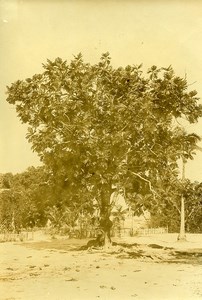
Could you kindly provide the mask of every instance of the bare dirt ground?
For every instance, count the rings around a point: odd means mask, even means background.
[[[177,242],[177,234],[152,235],[147,237],[131,237],[119,239],[114,239],[115,245],[107,251],[97,250],[79,250],[80,247],[86,244],[86,240],[51,239],[40,233],[35,233],[34,240],[27,242],[12,242],[0,243],[0,300],[24,300],[85,300],[98,299],[103,300],[152,299],[159,300],[169,299],[173,300],[202,299],[202,235],[187,235],[188,242]]]

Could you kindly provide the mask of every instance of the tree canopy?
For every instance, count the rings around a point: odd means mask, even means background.
[[[47,175],[43,167],[33,168],[35,167],[29,167],[25,172],[16,174],[15,175],[11,173],[2,174],[2,183],[0,187],[0,222],[1,226],[5,229],[16,230],[20,230],[21,227],[25,228],[37,226],[44,226],[46,222],[47,218],[47,214],[46,209],[48,205],[50,205],[52,196],[50,187],[46,183],[47,179]],[[13,228],[10,226],[13,225]]]
[[[22,122],[28,124],[27,138],[32,145],[32,149],[37,152],[40,158],[49,169],[54,178],[64,183],[65,189],[72,201],[83,196],[86,202],[96,198],[103,212],[108,204],[113,189],[128,191],[129,196],[133,194],[134,189],[146,189],[146,193],[151,193],[158,181],[165,181],[177,176],[177,160],[181,157],[192,158],[194,146],[200,138],[196,134],[186,139],[177,122],[179,118],[184,118],[191,123],[197,122],[198,118],[202,116],[202,107],[198,102],[197,92],[188,90],[187,80],[176,75],[172,67],[164,68],[151,67],[144,76],[141,65],[132,65],[116,68],[112,66],[109,53],[104,53],[97,64],[92,65],[84,62],[81,54],[75,57],[69,64],[60,58],[43,64],[44,72],[23,80],[19,80],[7,87],[7,101],[11,104],[15,105],[17,113]]]

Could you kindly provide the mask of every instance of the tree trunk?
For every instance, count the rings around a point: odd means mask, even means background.
[[[185,226],[185,208],[184,197],[182,193],[181,198],[181,204],[180,221],[180,232],[178,236],[178,241],[186,241]],[[182,156],[182,183],[184,182],[185,178],[185,160]]]
[[[181,199],[181,206],[180,221],[180,232],[178,236],[178,240],[180,241],[184,241],[186,240],[185,227],[185,215],[184,202],[184,198],[182,194]]]
[[[103,240],[104,246],[105,248],[109,248],[111,244],[111,235],[112,221],[110,220],[111,210],[110,202],[111,190],[111,186],[109,189],[105,188],[103,192],[102,190],[102,200],[100,214],[100,229],[102,230],[103,234]]]
[[[103,233],[103,241],[105,248],[109,248],[109,247],[111,244],[111,233],[112,221],[110,220],[110,216],[109,209],[106,205],[105,212],[101,213],[100,226]]]

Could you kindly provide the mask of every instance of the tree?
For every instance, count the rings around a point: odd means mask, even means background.
[[[162,190],[161,196],[163,200],[159,206],[158,205],[159,210],[153,210],[151,222],[153,226],[159,227],[163,227],[168,226],[170,232],[176,232],[180,228],[181,224],[181,218],[178,217],[181,215],[181,201],[183,195],[184,205],[184,226],[183,230],[189,232],[200,232],[202,228],[201,224],[202,210],[202,183],[192,182],[188,179],[184,179],[182,183],[181,179],[177,182],[170,183],[170,185],[164,186],[164,190]]]
[[[186,230],[190,232],[201,232],[202,228],[201,222],[202,214],[202,183],[194,182],[189,182],[191,181],[186,179],[183,196],[184,196],[185,204],[185,211],[186,219],[185,217]]]
[[[24,228],[36,226],[44,226],[47,219],[46,214],[46,208],[50,201],[52,196],[51,192],[52,188],[46,184],[47,175],[43,167],[33,168],[35,167],[29,167],[25,172],[14,175],[10,173],[2,174],[2,180],[3,184],[0,195],[0,223],[3,224],[6,229],[10,230],[14,230],[18,231],[22,227]]]
[[[172,120],[184,117],[191,123],[197,122],[198,118],[202,116],[202,106],[198,104],[197,91],[187,91],[188,85],[186,79],[176,76],[172,67],[158,69],[155,65],[149,69],[145,78],[140,66],[130,66],[115,68],[111,65],[111,59],[108,53],[104,53],[98,64],[93,65],[84,62],[81,53],[68,64],[60,58],[43,64],[44,72],[27,79],[14,82],[7,90],[8,96],[6,101],[16,106],[17,113],[22,122],[29,124],[27,137],[32,146],[46,166],[50,169],[54,177],[63,181],[71,201],[75,201],[77,197],[87,195],[85,202],[96,199],[101,211],[100,224],[108,239],[111,225],[110,218],[110,197],[113,191],[123,189],[131,182],[138,181],[145,182],[150,192],[154,196],[154,186],[166,172],[172,173],[180,154],[176,149],[176,143],[181,145],[184,141],[176,139],[174,121]]]
[[[22,224],[25,227],[44,226],[47,220],[46,214],[47,206],[49,205],[51,193],[51,186],[47,183],[48,176],[44,167],[29,167],[26,171],[15,175],[14,176],[13,184],[12,188],[14,195],[20,195],[15,197],[19,199],[19,209],[18,213],[20,213],[23,221]]]
[[[10,189],[11,185],[12,187],[13,178],[13,174],[11,173],[5,173],[7,174],[2,174],[1,184],[1,188],[6,189]]]
[[[195,150],[198,149],[202,150],[197,145],[197,143],[200,139],[200,137],[195,134],[187,134],[184,129],[180,128],[179,129],[179,133],[180,131],[181,138],[183,141],[182,145],[178,145],[178,150],[180,154],[182,161],[182,185],[186,184],[185,183],[185,166],[188,159],[193,159],[193,154],[195,154]],[[185,227],[185,205],[184,196],[186,189],[184,188],[181,194],[181,200],[180,219],[180,230],[178,238],[179,241],[183,241],[186,240]]]

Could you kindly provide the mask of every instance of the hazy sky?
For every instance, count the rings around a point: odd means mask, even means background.
[[[21,172],[31,165],[37,166],[40,162],[36,154],[32,153],[31,147],[26,140],[26,126],[22,125],[16,115],[14,108],[5,101],[6,97],[5,92],[6,86],[18,79],[24,79],[42,71],[42,65],[47,58],[52,59],[59,57],[70,60],[81,51],[85,60],[95,64],[99,59],[102,53],[109,51],[112,58],[112,63],[116,66],[122,65],[143,63],[145,70],[153,65],[166,66],[172,65],[176,73],[181,76],[187,75],[188,81],[191,85],[189,89],[197,89],[200,98],[202,95],[202,1],[175,1],[163,0],[159,1],[123,0],[115,1],[105,0],[68,0],[64,1],[50,0],[26,0],[0,0],[0,142],[0,172]],[[194,161],[189,163],[187,167],[187,176],[194,180],[202,181],[202,152],[198,152]],[[201,135],[202,121],[197,125],[186,128],[190,131],[194,131]]]

